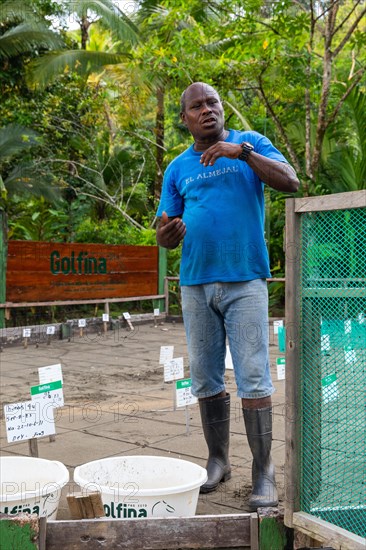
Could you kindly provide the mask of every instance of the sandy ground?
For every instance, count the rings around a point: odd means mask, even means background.
[[[127,327],[104,334],[80,334],[77,329],[70,340],[53,340],[51,344],[43,343],[25,348],[21,346],[4,348],[0,355],[2,410],[4,404],[30,400],[30,387],[38,384],[38,368],[58,363],[62,365],[65,406],[56,412],[56,439],[52,443],[48,437],[38,439],[39,457],[53,460],[60,460],[70,471],[70,483],[64,487],[56,519],[68,519],[70,515],[65,494],[80,490],[73,481],[73,471],[76,466],[90,461],[112,456],[129,455],[155,455],[182,458],[205,466],[207,453],[200,423],[198,404],[190,405],[188,409],[174,407],[174,383],[164,383],[163,366],[159,364],[161,346],[174,346],[174,358],[183,357],[186,378],[189,374],[184,328],[181,323],[151,322],[135,326],[134,332]],[[247,498],[250,491],[251,456],[246,439],[243,419],[232,370],[226,370],[227,389],[232,394],[230,459],[232,463],[232,478],[214,493],[199,496],[197,514],[235,513],[248,511]],[[276,392],[273,396],[274,427],[272,453],[275,464],[281,506],[284,491],[285,425],[285,381],[277,379],[276,358],[285,356],[278,349],[278,341],[270,324],[270,351],[271,369]],[[9,443],[6,436],[4,415],[1,416],[1,456],[29,456],[29,442]]]

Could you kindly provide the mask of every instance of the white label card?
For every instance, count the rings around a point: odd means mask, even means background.
[[[273,322],[274,334],[278,334],[278,329],[279,327],[283,327],[283,320],[276,320]]]
[[[285,358],[278,358],[276,359],[277,373],[277,379],[280,380],[285,380]]]
[[[104,313],[102,316],[102,321],[105,322],[109,322],[109,315],[108,313]]]
[[[159,316],[160,314],[160,312],[159,308],[155,308],[154,311],[154,316]]]
[[[178,380],[176,383],[176,403],[177,407],[184,407],[198,402],[198,400],[191,392],[191,387],[192,383],[190,378],[188,379]]]
[[[78,326],[79,328],[83,328],[86,327],[86,319],[79,319],[78,322]]]
[[[56,364],[52,365],[38,368],[39,380],[39,384],[46,384],[60,380],[63,384],[62,369],[61,364]]]
[[[46,333],[48,335],[54,335],[55,333],[55,326],[47,326]]]
[[[64,406],[64,399],[63,394],[62,385],[61,380],[54,382],[31,387],[31,395],[32,401],[37,400],[43,403],[47,403],[52,404],[52,406],[56,408]]]
[[[176,358],[164,363],[164,382],[168,382],[184,378],[184,364],[183,357],[179,357],[181,358]]]
[[[26,328],[24,329],[23,330],[23,338],[30,338],[31,336],[31,330],[30,328]]]
[[[17,442],[35,438],[42,437],[55,434],[55,426],[53,412],[53,407],[48,403],[43,404],[38,401],[26,401],[18,403],[5,405],[4,408],[7,437],[7,442]]]
[[[131,316],[129,312],[125,312],[124,311],[123,316],[125,320],[130,320],[131,318]]]
[[[160,352],[159,365],[163,365],[167,362],[171,361],[173,358],[174,350],[174,346],[161,346],[160,348]]]

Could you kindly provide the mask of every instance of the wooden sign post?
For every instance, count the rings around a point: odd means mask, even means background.
[[[7,221],[6,214],[0,207],[0,303],[5,303],[6,299],[6,278],[7,256]],[[0,329],[5,327],[5,310],[2,308],[0,308]]]

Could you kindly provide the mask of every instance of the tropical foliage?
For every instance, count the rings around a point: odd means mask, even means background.
[[[166,164],[190,143],[190,137],[179,121],[179,100],[182,90],[193,81],[205,81],[213,84],[224,98],[227,125],[234,128],[253,128],[266,135],[284,152],[299,174],[302,184],[299,195],[308,195],[366,189],[366,101],[365,97],[366,47],[366,8],[363,0],[249,0],[139,0],[123,3],[112,0],[30,0],[26,3],[16,0],[0,0],[0,181],[1,207],[8,212],[10,238],[36,238],[60,240],[100,240],[104,242],[153,242],[156,206]],[[267,190],[267,236],[274,275],[284,275],[283,236],[285,194]],[[175,252],[170,263],[171,273],[176,272],[179,263]]]

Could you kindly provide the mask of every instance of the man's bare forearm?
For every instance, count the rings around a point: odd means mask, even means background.
[[[279,191],[295,193],[297,191],[300,183],[298,179],[295,171],[289,164],[273,160],[254,152],[250,153],[246,162],[264,183]]]

